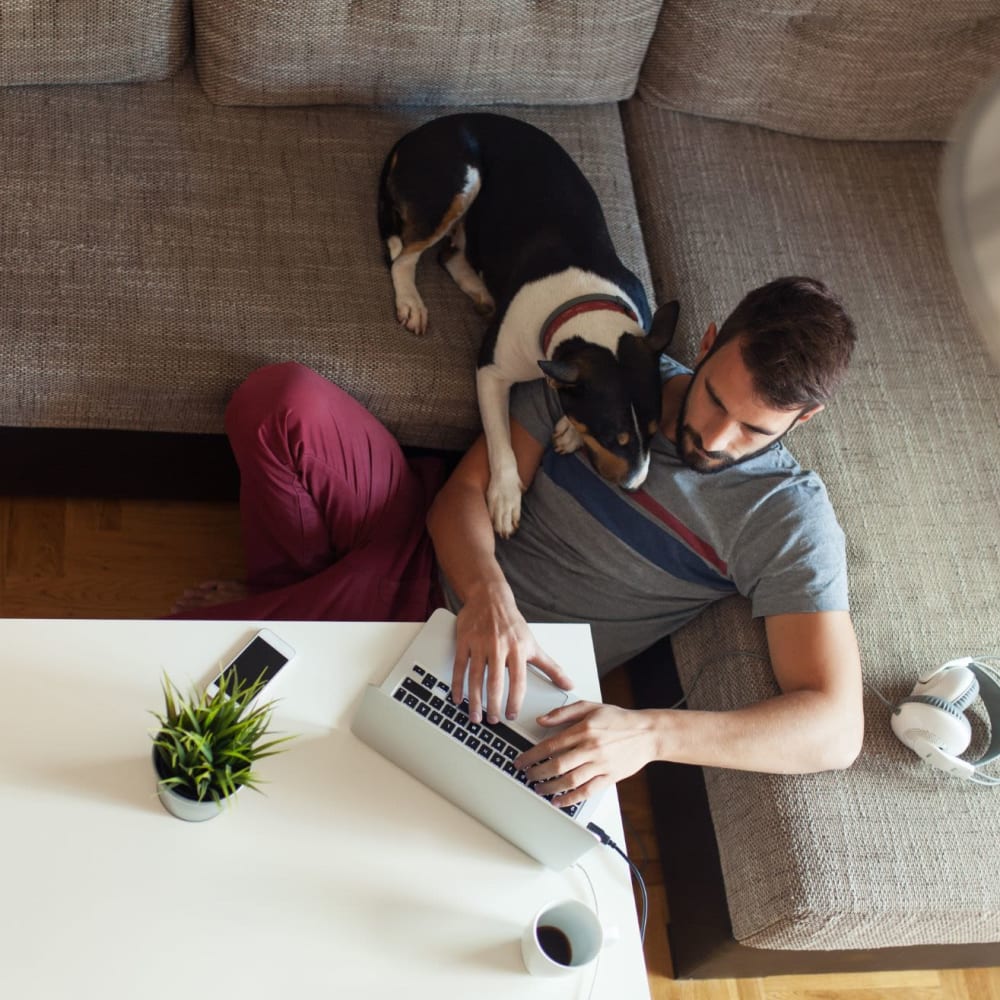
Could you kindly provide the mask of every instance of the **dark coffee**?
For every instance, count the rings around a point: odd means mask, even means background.
[[[543,952],[553,961],[562,965],[569,966],[572,962],[572,949],[570,940],[562,930],[555,926],[547,925],[538,927],[537,932],[538,942]]]

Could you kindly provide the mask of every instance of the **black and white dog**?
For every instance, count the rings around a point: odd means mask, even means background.
[[[653,318],[640,281],[617,258],[596,193],[572,159],[552,137],[523,121],[492,114],[460,114],[434,119],[404,136],[389,152],[381,174],[378,212],[381,237],[387,242],[398,321],[416,335],[427,331],[427,310],[415,284],[416,267],[422,252],[448,237],[440,260],[457,284],[491,320],[479,357],[476,385],[492,473],[486,500],[496,533],[506,538],[518,527],[522,489],[510,440],[508,401],[511,384],[546,375],[557,390],[564,414],[555,427],[554,447],[565,454],[583,446],[600,475],[627,490],[639,489],[648,471],[650,441],[659,424],[662,401],[657,359],[672,338],[678,315],[677,302],[664,305]]]

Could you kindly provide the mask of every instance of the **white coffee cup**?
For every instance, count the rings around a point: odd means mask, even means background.
[[[617,928],[605,928],[595,912],[581,901],[571,899],[548,904],[540,909],[526,929],[521,940],[522,957],[527,971],[533,975],[554,976],[573,974],[594,961],[604,945],[618,939]]]

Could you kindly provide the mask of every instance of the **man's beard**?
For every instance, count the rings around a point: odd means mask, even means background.
[[[681,402],[675,430],[676,447],[680,458],[685,465],[703,475],[714,474],[746,462],[759,456],[783,439],[786,431],[756,451],[737,457],[723,451],[708,451],[704,449],[701,436],[685,423],[688,399],[694,384],[699,365],[687,387]]]

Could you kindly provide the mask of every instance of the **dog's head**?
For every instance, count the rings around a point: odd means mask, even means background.
[[[661,411],[661,383],[659,373],[659,357],[673,338],[680,306],[673,300],[656,311],[649,334],[640,336],[625,332],[620,338],[615,352],[577,337],[569,338],[557,347],[551,360],[538,362],[550,383],[558,392],[564,413],[579,435],[594,467],[603,478],[628,490],[637,490],[645,480],[649,466],[650,443],[659,426]]]

